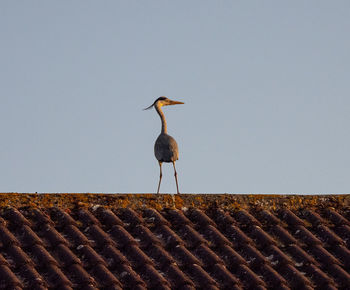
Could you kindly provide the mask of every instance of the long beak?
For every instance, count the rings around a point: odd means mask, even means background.
[[[151,109],[154,105],[153,103],[152,105],[142,110],[147,110]]]
[[[169,100],[169,103],[166,105],[172,105],[181,104],[185,104],[183,102],[177,101]]]

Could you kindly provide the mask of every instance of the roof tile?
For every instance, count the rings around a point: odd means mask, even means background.
[[[105,257],[109,267],[113,269],[117,267],[118,265],[123,264],[130,266],[130,264],[128,260],[126,258],[118,249],[113,246],[109,245],[103,248],[103,254]],[[99,259],[99,263],[104,263],[102,259]],[[94,260],[98,259],[95,256]]]
[[[204,212],[194,208],[192,208],[188,211],[188,215],[189,217],[192,221],[193,222],[200,226],[207,226],[212,225],[210,226],[216,227],[216,225],[214,221],[207,216]]]
[[[47,214],[38,208],[29,208],[29,209],[24,211],[25,215],[32,220],[34,220],[37,226],[49,224],[50,225],[54,225],[54,223]]]
[[[302,219],[301,219],[295,214],[290,210],[286,208],[282,209],[280,211],[281,218],[289,225],[293,227],[302,226],[306,226],[306,225]]]
[[[350,275],[342,268],[338,265],[337,264],[333,264],[327,269],[329,269],[329,273],[336,279],[341,286],[345,287],[349,287],[350,283]]]
[[[193,251],[197,257],[201,260],[203,265],[208,265],[209,268],[211,265],[220,264],[224,264],[224,263],[220,257],[218,256],[211,250],[205,245],[201,244],[195,249]]]
[[[186,223],[183,227],[179,228],[178,233],[184,241],[186,245],[186,247],[190,248],[194,248],[200,244],[208,244],[207,240],[201,235],[192,227],[187,224]]]
[[[260,226],[255,225],[250,228],[252,228],[250,234],[255,238],[256,244],[260,246],[265,247],[269,245],[276,245],[276,243],[274,239],[266,232],[260,228]]]
[[[122,285],[114,275],[102,264],[97,264],[93,269],[94,274],[96,278],[96,279],[102,287],[114,287],[111,289],[122,289]]]
[[[170,252],[175,259],[177,263],[178,264],[183,267],[186,267],[193,264],[202,265],[198,258],[197,258],[188,250],[182,245],[177,245],[177,246],[171,249]]]
[[[286,265],[280,269],[282,270],[282,271],[284,275],[283,276],[287,278],[288,281],[290,281],[290,285],[295,288],[300,287],[312,287],[312,284],[308,278],[306,277],[293,266],[291,265]]]
[[[316,226],[322,224],[327,224],[327,221],[322,218],[317,212],[310,210],[305,209],[305,210],[302,211],[302,214],[308,222],[309,221],[312,225]]]
[[[116,275],[119,281],[127,288],[135,289],[139,288],[141,289],[146,286],[145,282],[142,279],[139,274],[137,274],[128,264],[122,263],[124,264],[115,265],[117,268],[117,273]]]
[[[116,242],[118,246],[118,248],[122,248],[126,246],[136,245],[138,244],[137,242],[128,231],[123,228],[122,226],[118,225],[114,225],[109,232],[109,233],[113,238]]]
[[[199,265],[197,264],[187,265],[187,272],[190,276],[197,287],[204,287],[207,289],[217,289],[218,285],[216,281]]]
[[[337,245],[332,248],[333,252],[340,261],[344,264],[347,269],[350,269],[350,250],[343,245]]]
[[[274,225],[271,229],[271,231],[278,239],[284,246],[295,244],[297,244],[297,239],[292,236],[289,232],[280,225],[276,224],[278,225]]]
[[[69,275],[74,282],[81,287],[84,286],[84,288],[88,286],[92,286],[93,287],[97,286],[95,279],[79,264],[75,264],[72,264],[68,267],[67,268]]]
[[[259,286],[266,287],[266,283],[256,274],[249,268],[245,265],[242,264],[238,266],[237,274],[241,280],[242,280],[249,286],[247,287],[251,287],[254,289],[258,289],[257,287]]]
[[[273,214],[269,211],[265,210],[262,210],[258,212],[258,213],[261,218],[262,222],[266,225],[270,226],[273,225],[277,225],[281,224],[281,221]]]
[[[297,263],[310,264],[312,264],[319,265],[317,261],[310,255],[299,246],[295,244],[294,244],[287,246],[286,250],[292,257]]]
[[[185,225],[190,225],[188,226],[193,227],[193,225],[191,221],[184,215],[182,211],[177,210],[173,209],[167,209],[165,213],[168,219],[175,228],[181,227]]]
[[[107,264],[103,258],[90,246],[88,245],[81,245],[77,247],[77,250],[80,255],[81,259],[85,265],[86,265],[91,268],[96,266],[100,264],[107,265]]]
[[[322,224],[319,224],[314,230],[317,234],[318,237],[324,242],[330,245],[336,245],[343,244],[343,240],[340,238],[334,233],[326,226]]]
[[[194,284],[188,277],[185,273],[181,271],[179,267],[177,265],[171,264],[164,269],[164,273],[169,277],[171,284],[174,288],[182,289],[185,286],[192,287],[196,286]]]
[[[140,246],[146,248],[152,245],[162,245],[162,241],[158,238],[146,227],[141,224],[136,226],[135,226],[132,231],[133,236],[139,240],[139,242]]]
[[[10,255],[13,260],[15,266],[19,265],[28,264],[32,263],[32,261],[24,251],[19,246],[15,245],[12,245],[8,247],[7,250],[8,255]]]
[[[237,221],[241,224],[241,226],[245,228],[245,227],[256,226],[262,227],[261,223],[252,215],[250,213],[243,209],[242,209],[235,213],[235,217]]]
[[[0,265],[5,265],[9,267],[10,266],[6,259],[3,257],[3,254],[2,256],[0,252]]]
[[[213,211],[213,218],[216,223],[220,229],[224,225],[228,226],[233,224],[236,225],[238,224],[230,214],[231,213],[218,209],[216,209],[214,213]]]
[[[22,289],[23,285],[19,279],[17,277],[10,269],[8,266],[4,265],[0,265],[0,289]]]
[[[70,224],[66,226],[65,226],[63,230],[63,232],[65,235],[65,236],[72,244],[77,245],[89,245],[93,244],[89,240],[75,225]]]
[[[308,276],[310,276],[314,284],[318,287],[323,287],[327,286],[329,287],[333,286],[336,286],[334,280],[325,273],[320,269],[314,265],[312,264],[310,264],[303,267],[303,271],[305,271]]]
[[[115,225],[117,225],[124,226],[123,222],[110,210],[103,207],[98,207],[96,211],[96,213],[98,217],[103,223],[106,227],[110,228]]]
[[[294,235],[300,240],[304,243],[310,246],[323,244],[322,243],[318,238],[302,225],[298,225],[294,227]]]
[[[19,227],[24,225],[31,226],[31,224],[29,220],[24,217],[22,213],[15,208],[11,207],[12,208],[7,208],[4,213],[4,216],[14,225],[19,226]]]
[[[162,247],[156,244],[151,247],[148,248],[147,252],[152,259],[160,266],[164,266],[164,267],[171,264],[174,264],[175,262],[174,258]]]
[[[142,267],[142,271],[140,274],[144,279],[147,285],[150,289],[168,289],[170,290],[170,284],[154,267],[148,264],[147,264]]]
[[[334,224],[338,226],[342,225],[346,225],[350,226],[350,222],[346,218],[336,211],[330,208],[325,211],[325,216]]]
[[[164,244],[167,248],[172,248],[178,245],[184,244],[183,240],[169,227],[166,225],[159,225],[155,230],[156,237],[162,240]]]
[[[47,279],[50,287],[60,287],[60,288],[64,286],[72,287],[74,285],[73,284],[64,274],[58,266],[51,264],[49,264],[45,269],[45,271],[47,275]]]
[[[154,224],[155,226],[164,225],[170,226],[170,224],[159,212],[154,209],[148,208],[143,211],[143,214],[145,222],[152,225]]]
[[[122,196],[109,195],[101,197],[88,195],[81,196],[83,202],[69,195],[69,203],[64,202],[64,195],[55,195],[60,198],[52,202],[42,202],[53,196],[39,195],[31,196],[31,201],[24,195],[24,202],[11,201],[11,206],[0,207],[0,289],[79,289],[90,290],[104,289],[243,289],[251,290],[262,289],[348,289],[350,284],[350,233],[349,212],[350,198],[336,197],[322,198],[322,203],[317,203],[318,197],[303,197],[289,201],[290,197],[253,197],[245,196],[239,199],[240,204],[233,200],[231,194],[221,197],[185,195],[169,197],[165,195],[135,196]],[[163,198],[165,207],[158,204]],[[11,200],[12,196],[7,196],[6,200]]]
[[[131,245],[124,249],[124,252],[126,256],[133,266],[134,267],[136,268],[141,267],[145,265],[150,265],[154,266],[154,262],[137,246],[135,245]]]
[[[226,237],[236,245],[242,245],[253,244],[253,241],[238,227],[234,225],[229,225],[225,230]]]
[[[262,265],[260,272],[264,278],[264,280],[269,287],[274,288],[279,288],[287,285],[287,281],[274,269],[270,266],[265,264],[266,265]]]
[[[240,264],[247,264],[247,261],[239,254],[232,248],[230,246],[224,245],[219,249],[220,253],[220,257],[224,260],[226,265],[230,268],[232,269],[236,269]]]
[[[140,225],[138,224],[143,224],[143,220],[142,218],[137,212],[130,208],[121,208],[117,210],[118,214],[118,215],[126,225],[133,226]]]
[[[25,287],[29,288],[34,289],[38,287],[47,287],[47,285],[43,278],[41,276],[36,270],[35,268],[30,265],[23,265],[19,271],[22,278],[23,276],[23,280]]]
[[[43,241],[40,238],[26,223],[25,225],[24,225],[18,229],[18,234],[19,238],[21,241],[21,245],[24,247],[30,247],[36,244],[39,245],[44,245]]]
[[[101,227],[95,224],[90,226],[85,229],[85,233],[88,233],[90,237],[90,239],[94,241],[96,243],[97,247],[101,247],[100,248],[107,246],[105,245],[116,245],[116,244],[108,234],[101,229]]]
[[[243,247],[239,250],[242,252],[242,256],[245,256],[248,263],[254,266],[259,266],[262,264],[268,263],[268,259],[257,249],[251,245],[244,245],[246,246],[241,246]]]
[[[76,226],[78,226],[78,223],[66,212],[59,208],[52,207],[54,208],[50,208],[50,212],[51,218],[57,222],[56,225],[60,227],[63,227],[71,225]]]
[[[35,244],[30,248],[32,255],[33,259],[38,267],[46,267],[51,264],[54,265],[58,266],[58,263],[46,249],[41,245]]]
[[[52,226],[53,225],[48,224],[46,225],[45,225],[40,233],[49,243],[51,247],[55,247],[59,245],[60,244],[64,244],[68,246],[69,246],[69,242]]]
[[[282,264],[293,264],[293,263],[292,259],[288,256],[281,250],[277,247],[273,245],[265,249],[266,254],[268,255],[268,259],[271,263],[272,265],[276,265],[280,266]]]
[[[79,219],[81,222],[84,228],[86,228],[92,225],[97,225],[101,227],[102,226],[98,219],[89,211],[86,209],[80,209],[77,214]]]
[[[63,244],[59,244],[55,249],[57,260],[60,261],[60,265],[63,267],[67,267],[73,264],[81,264],[81,262],[79,258],[65,245]]]
[[[214,245],[214,246],[219,247],[223,245],[227,245],[231,246],[232,244],[219,230],[212,225],[209,225],[201,231],[204,237]]]
[[[346,225],[340,225],[342,226],[338,226],[335,230],[337,234],[341,237],[347,246],[348,248],[350,245],[350,226]]]
[[[314,245],[310,248],[310,252],[312,252],[315,258],[320,262],[325,265],[329,265],[336,264],[341,265],[341,262],[328,251],[323,247],[320,245]]]
[[[5,248],[12,245],[18,245],[20,244],[16,237],[7,229],[5,225],[0,224],[0,246]]]
[[[214,277],[218,284],[223,286],[224,287],[231,287],[234,285],[240,286],[241,284],[237,278],[231,273],[228,270],[224,265],[220,264],[214,264],[211,268],[210,272],[212,276],[213,277]]]

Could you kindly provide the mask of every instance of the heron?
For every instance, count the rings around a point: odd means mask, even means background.
[[[156,140],[154,147],[154,152],[155,156],[158,161],[160,170],[160,174],[157,192],[159,194],[162,176],[162,163],[165,162],[173,164],[175,180],[176,182],[177,192],[179,195],[179,189],[177,177],[177,173],[175,163],[178,159],[178,147],[177,143],[173,137],[167,134],[167,125],[163,111],[162,112],[161,107],[170,105],[185,104],[181,102],[168,99],[167,97],[162,96],[156,99],[152,105],[144,109],[145,110],[152,109],[150,108],[154,107],[160,117],[162,125],[161,133]]]

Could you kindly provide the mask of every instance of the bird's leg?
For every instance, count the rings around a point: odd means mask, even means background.
[[[157,194],[159,194],[159,192],[162,176],[162,162],[159,162],[160,170],[160,175],[158,187]]]
[[[177,174],[175,166],[175,162],[173,160],[172,164],[173,163],[174,170],[174,174],[176,182],[177,190],[177,194],[180,194],[178,185]]]

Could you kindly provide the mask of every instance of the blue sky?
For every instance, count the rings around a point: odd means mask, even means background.
[[[177,164],[180,192],[190,193],[348,193],[350,186],[349,124],[350,120],[350,28],[350,1],[84,1],[33,1],[0,1],[0,162],[0,191],[39,192],[156,192],[159,173],[158,164],[153,154],[153,144],[160,131],[160,121],[155,111],[141,111],[163,95],[186,104],[164,108],[169,132],[179,143],[180,158]],[[161,192],[175,193],[176,188],[171,164],[164,164]]]

